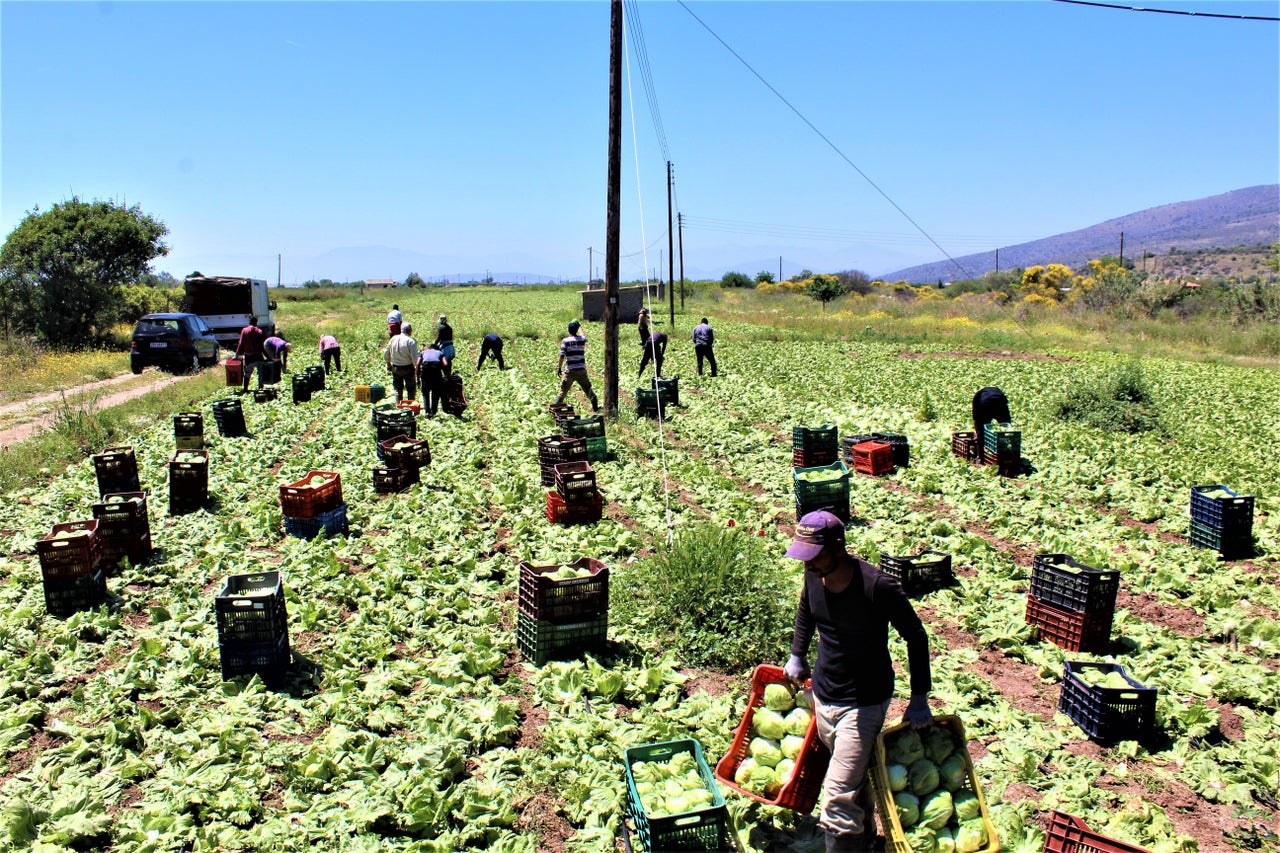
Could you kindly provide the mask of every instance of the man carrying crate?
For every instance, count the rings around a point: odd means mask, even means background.
[[[871,850],[875,838],[874,807],[868,772],[894,689],[895,674],[888,647],[888,628],[891,624],[907,644],[911,697],[903,719],[918,729],[933,721],[928,702],[931,680],[927,633],[901,586],[870,563],[846,552],[844,523],[833,514],[821,509],[802,516],[785,556],[805,562],[804,584],[797,610],[790,657],[783,670],[789,679],[801,683],[810,676],[807,651],[816,629],[820,639],[812,683],[817,734],[832,755],[824,783],[824,803],[819,823],[825,835],[827,853],[860,853]]]

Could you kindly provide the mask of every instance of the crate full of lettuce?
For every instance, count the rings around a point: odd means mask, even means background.
[[[886,729],[878,736],[872,766],[873,789],[889,853],[995,853],[1000,847],[969,753],[961,722],[957,716],[936,716],[932,725],[917,730],[904,723]]]
[[[716,778],[726,787],[759,802],[809,814],[818,801],[830,756],[818,737],[806,690],[796,690],[779,666],[761,665],[754,670],[748,704],[727,753],[716,765]]]
[[[727,808],[698,741],[693,739],[683,739],[629,748],[625,752],[627,795],[627,812],[645,851],[716,851],[728,848],[731,842]]]

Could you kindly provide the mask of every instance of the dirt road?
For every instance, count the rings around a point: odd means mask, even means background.
[[[61,400],[64,394],[69,397],[90,394],[124,383],[135,378],[131,373],[81,385],[11,403],[0,405],[0,418],[22,418],[28,411],[32,417],[0,432],[0,448],[8,449],[50,426],[57,417],[57,411],[49,406]],[[99,397],[94,402],[95,409],[106,409],[161,389],[190,377],[156,373],[151,382]]]

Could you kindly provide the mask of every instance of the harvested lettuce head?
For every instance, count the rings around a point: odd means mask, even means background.
[[[803,737],[808,731],[812,719],[812,715],[810,711],[801,707],[796,707],[788,713],[784,719],[786,729],[789,734],[795,735]]]
[[[897,809],[899,820],[904,829],[909,828],[917,823],[919,816],[919,801],[917,797],[906,791],[894,794],[894,802]]]
[[[905,766],[898,764],[890,764],[887,768],[887,772],[890,790],[895,793],[906,790],[908,782],[908,770]]]
[[[944,790],[937,790],[921,800],[919,822],[936,830],[946,826],[953,814],[953,801],[951,793]]]
[[[925,756],[936,764],[940,764],[955,751],[955,743],[952,734],[946,729],[935,724],[929,728],[923,738]]]
[[[916,761],[924,757],[924,748],[919,734],[913,729],[908,729],[897,736],[888,748],[888,759],[893,763],[900,764],[908,767]]]
[[[963,822],[980,817],[980,807],[978,799],[971,791],[961,791],[953,795],[953,800],[955,815],[958,821]]]
[[[941,787],[954,792],[963,786],[967,776],[967,770],[962,753],[958,751],[948,756],[938,767]]]
[[[908,788],[917,796],[922,797],[934,791],[939,785],[939,775],[937,767],[926,758],[921,758],[908,767]]]
[[[753,716],[752,727],[753,731],[757,736],[779,741],[787,734],[784,718],[778,713],[767,708],[757,708]]]
[[[781,713],[789,712],[795,705],[792,690],[786,685],[782,683],[772,683],[766,686],[764,693],[764,703],[766,708]]]
[[[782,739],[780,746],[780,750],[784,758],[792,759],[796,759],[803,747],[804,743],[804,738],[796,735],[788,735]]]
[[[759,737],[752,740],[748,749],[750,756],[755,759],[757,764],[773,768],[783,757],[777,743],[766,738]]]

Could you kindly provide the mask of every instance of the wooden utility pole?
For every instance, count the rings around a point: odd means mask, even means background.
[[[593,278],[592,274],[593,266],[593,247],[588,247],[589,255],[589,259],[588,274],[586,282],[586,289],[590,290],[591,288]]]
[[[1120,232],[1119,255],[1119,260],[1121,269],[1125,268],[1124,267],[1123,259],[1124,257],[1124,232],[1122,231]]]
[[[605,393],[604,406],[606,415],[611,418],[618,417],[618,331],[620,242],[620,192],[622,124],[622,58],[623,0],[611,0],[611,38],[610,61],[607,196],[607,231],[605,289]]]
[[[680,264],[680,273],[681,283],[680,288],[681,308],[684,309],[685,287],[685,280],[683,266],[683,243],[682,239],[683,229],[683,219],[682,214],[677,214],[679,226],[679,242]]]
[[[674,332],[674,258],[673,247],[674,235],[672,225],[672,162],[667,161],[668,192],[667,196],[668,208],[668,284],[669,322]]]

